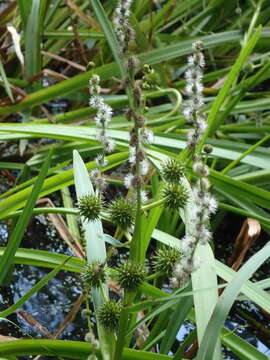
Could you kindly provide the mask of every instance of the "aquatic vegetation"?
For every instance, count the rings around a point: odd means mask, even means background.
[[[248,300],[265,314],[270,312],[269,279],[250,279],[270,257],[270,246],[261,240],[270,236],[269,150],[269,54],[266,44],[269,37],[269,6],[263,1],[232,2],[192,0],[188,2],[123,0],[115,1],[83,0],[18,2],[0,4],[0,133],[1,173],[0,219],[8,233],[8,241],[2,240],[0,251],[0,280],[4,294],[15,273],[14,264],[50,268],[46,274],[12,304],[1,306],[0,318],[11,325],[19,315],[45,337],[0,342],[0,357],[11,359],[21,356],[43,355],[57,358],[118,360],[122,359],[169,360],[192,358],[203,360],[227,358],[227,351],[241,359],[268,359],[267,355],[240,336],[236,328],[230,331],[226,322],[233,305]],[[78,296],[69,313],[53,335],[30,314],[19,310],[46,286],[53,288],[52,281],[61,270],[71,272],[78,283],[78,288],[72,289]],[[39,217],[45,226],[55,228],[68,250],[62,254],[23,242],[34,217]],[[71,323],[80,311],[85,332],[81,341],[57,339],[67,326]],[[235,305],[237,313],[259,334],[268,335],[270,330]],[[191,327],[189,333],[177,344],[178,332],[188,323]],[[258,252],[246,254],[260,234]],[[219,246],[225,239],[231,245],[220,251],[227,255],[221,261]],[[239,228],[231,220],[234,214],[238,214]],[[242,229],[233,245],[242,222]]]

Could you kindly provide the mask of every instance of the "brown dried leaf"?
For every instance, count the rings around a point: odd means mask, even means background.
[[[15,338],[13,337],[0,335],[0,344],[2,342],[6,342],[11,341],[18,340],[18,338]]]
[[[74,242],[73,241],[72,235],[71,235],[65,222],[60,214],[56,214],[52,213],[54,214],[48,214],[48,216],[61,237],[74,252],[76,256],[80,258],[80,259],[84,259],[84,254],[82,249],[79,245],[78,243]],[[54,205],[53,202],[48,198],[42,198],[37,201],[37,205],[45,204],[48,207],[52,207],[53,209]]]
[[[244,221],[244,222],[240,231],[235,241],[233,252],[231,256],[228,261],[228,265],[232,267],[235,271],[238,270],[242,263],[247,252],[251,247],[259,236],[261,231],[260,223],[256,220],[249,218]]]
[[[18,311],[17,314],[27,322],[30,326],[43,335],[50,339],[53,339],[53,334],[52,336],[46,327],[41,325],[34,317],[26,312],[22,311]]]

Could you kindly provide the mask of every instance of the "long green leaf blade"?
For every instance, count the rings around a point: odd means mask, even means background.
[[[49,168],[53,151],[51,150],[48,155],[47,159],[44,164],[39,175],[30,195],[27,202],[23,212],[19,218],[13,231],[11,235],[7,246],[4,253],[0,259],[0,284],[4,282],[6,276],[13,261],[14,256],[19,246],[24,234],[24,231],[32,215],[32,211],[38,198],[40,192],[48,170]]]
[[[220,332],[225,320],[227,315],[237,296],[241,290],[242,286],[263,263],[270,255],[270,244],[268,244],[258,252],[249,259],[238,272],[234,278],[227,287],[224,291],[216,306],[214,310],[203,337],[199,351],[197,357],[198,360],[208,360],[213,358],[214,353],[217,342]]]

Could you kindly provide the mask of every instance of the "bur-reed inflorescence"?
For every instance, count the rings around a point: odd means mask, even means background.
[[[125,230],[129,228],[134,224],[135,218],[135,206],[134,202],[127,198],[122,197],[120,198],[115,200],[111,202],[108,208],[108,215],[111,221],[116,225]]]
[[[182,256],[182,254],[180,250],[174,248],[166,247],[167,248],[162,248],[158,249],[154,257],[154,268],[156,272],[160,272],[164,273],[168,276],[172,276],[173,270],[175,266],[180,260]]]
[[[80,217],[81,217],[85,220],[90,221],[94,221],[98,219],[99,219],[102,209],[103,203],[101,198],[99,195],[91,194],[86,194],[79,199],[78,204],[79,211]]]
[[[188,148],[194,148],[201,139],[202,135],[207,127],[205,116],[202,112],[204,106],[203,93],[203,85],[202,81],[203,77],[203,70],[205,66],[205,62],[204,57],[202,52],[203,48],[203,44],[200,40],[193,43],[194,54],[188,58],[188,64],[186,72],[185,71],[186,85],[185,89],[189,98],[185,104],[184,112],[184,116],[188,122],[192,125],[192,129],[188,133]]]
[[[107,128],[110,121],[111,121],[113,112],[111,107],[107,104],[105,102],[102,96],[100,96],[101,87],[100,86],[100,78],[97,74],[93,74],[89,81],[89,91],[90,95],[89,106],[97,110],[96,115],[94,119],[96,124],[97,138],[100,142],[103,149],[103,153],[98,154],[95,160],[96,162],[96,168],[90,173],[93,183],[101,193],[105,189],[106,185],[105,179],[102,175],[101,169],[107,165],[107,161],[104,154],[113,152],[115,145],[114,140],[107,135]]]
[[[97,314],[99,321],[103,327],[110,329],[117,329],[119,324],[121,309],[122,311],[122,306],[120,302],[117,302],[113,300],[111,300],[103,303],[99,308]]]
[[[130,25],[129,19],[132,0],[119,0],[115,11],[114,22],[114,26],[116,35],[120,49],[121,54],[124,56],[124,60],[127,72],[127,78],[124,83],[128,90],[130,102],[129,107],[126,112],[126,116],[129,121],[133,121],[134,125],[130,130],[129,159],[130,170],[124,179],[124,183],[127,188],[133,190],[136,194],[138,207],[140,206],[141,200],[142,187],[144,182],[144,176],[149,172],[149,164],[144,147],[153,142],[153,133],[145,127],[146,120],[143,114],[144,108],[144,100],[142,94],[142,90],[140,81],[136,81],[135,78],[136,72],[140,64],[136,56],[131,56],[129,53],[129,43],[133,38],[134,32]],[[149,67],[145,67],[145,73],[153,75],[153,71]]]
[[[122,54],[125,54],[128,50],[129,46],[129,42],[134,39],[135,35],[135,33],[133,29],[130,25],[129,18],[131,11],[132,0],[119,0],[116,8],[115,11],[114,19],[113,19],[115,31],[119,46],[119,49]]]
[[[172,159],[169,159],[164,163],[162,167],[161,174],[164,180],[169,183],[179,183],[184,175],[185,171],[185,168],[182,163],[175,159],[171,158]]]
[[[95,288],[100,287],[101,283],[105,283],[107,275],[106,269],[106,265],[104,263],[100,262],[93,262],[91,263],[87,263],[83,268],[81,275],[82,279],[87,286]]]
[[[166,183],[163,192],[163,196],[165,204],[165,206],[173,210],[177,210],[186,206],[189,197],[186,188],[181,184],[180,183],[176,184],[172,184],[168,183],[167,185]]]
[[[210,192],[209,172],[209,168],[203,160],[200,154],[195,154],[193,158],[193,172],[197,178],[196,182],[192,187],[190,196],[192,205],[190,217],[186,226],[186,232],[185,236],[181,241],[181,245],[183,256],[181,260],[176,264],[171,282],[173,286],[181,286],[186,282],[192,272],[196,270],[199,266],[198,259],[194,258],[195,247],[199,244],[205,244],[211,240],[212,234],[209,228],[209,224],[210,216],[216,212],[217,208],[217,202]],[[185,75],[186,79],[186,91],[189,95],[189,99],[184,110],[184,115],[188,121],[192,122],[193,128],[188,135],[188,148],[195,149],[202,137],[207,125],[202,109],[204,105],[202,93],[203,89],[202,81],[203,73],[202,71],[205,64],[202,52],[202,42],[196,42],[193,44],[194,54],[188,58],[188,67]],[[212,147],[208,145],[204,145],[204,151],[207,155],[212,152]]]
[[[125,290],[132,291],[136,290],[143,282],[145,280],[146,274],[146,270],[143,264],[135,263],[131,261],[126,261],[121,264],[120,264],[117,270],[118,270],[117,275],[117,280],[120,286],[124,288]]]

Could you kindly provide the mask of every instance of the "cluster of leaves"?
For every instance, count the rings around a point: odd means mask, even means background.
[[[269,245],[254,255],[237,273],[216,259],[209,245],[198,249],[202,261],[201,270],[195,273],[186,288],[178,289],[171,296],[161,289],[160,279],[171,274],[174,265],[181,257],[179,238],[182,234],[182,223],[188,223],[190,207],[186,185],[179,182],[185,174],[192,180],[191,160],[193,155],[185,148],[187,134],[190,128],[180,110],[181,94],[185,97],[183,70],[194,39],[203,40],[207,65],[204,77],[205,111],[209,125],[197,150],[205,149],[204,160],[211,168],[209,178],[219,202],[219,223],[231,212],[258,220],[266,234],[270,233],[269,148],[269,115],[270,105],[268,87],[270,72],[267,45],[270,18],[269,7],[265,0],[240,2],[191,0],[178,3],[174,0],[150,2],[133,0],[132,19],[136,35],[130,47],[143,64],[148,64],[143,77],[147,111],[147,124],[155,134],[154,146],[145,149],[153,164],[147,185],[152,200],[141,207],[140,247],[136,256],[141,262],[125,262],[111,273],[105,264],[107,259],[106,246],[127,248],[132,240],[133,225],[137,222],[133,204],[128,198],[117,199],[103,211],[103,202],[94,192],[87,172],[95,168],[94,159],[100,151],[92,118],[95,110],[88,106],[87,84],[93,70],[88,67],[89,60],[95,61],[95,72],[101,77],[102,93],[111,92],[103,97],[115,111],[128,107],[129,95],[122,95],[126,87],[126,68],[118,50],[116,40],[109,20],[115,8],[115,1],[82,0],[66,1],[19,0],[0,5],[0,147],[1,153],[0,172],[14,183],[0,195],[0,220],[9,222],[13,219],[19,217],[11,232],[8,245],[0,250],[0,282],[5,283],[14,263],[54,268],[51,272],[13,305],[0,313],[2,319],[12,314],[62,269],[78,273],[83,272],[84,278],[93,289],[92,296],[95,307],[101,309],[97,316],[100,347],[78,342],[50,340],[21,340],[0,344],[0,354],[5,357],[40,354],[64,357],[84,358],[90,353],[110,359],[173,359],[184,357],[185,350],[196,343],[194,330],[172,357],[167,354],[172,350],[176,334],[185,320],[195,323],[199,344],[198,360],[207,360],[220,356],[220,341],[242,359],[268,359],[265,355],[235,334],[229,333],[223,326],[231,306],[240,292],[264,310],[270,313],[270,297],[264,289],[269,287],[269,282],[248,282],[249,278],[270,255]],[[65,214],[69,230],[75,241],[69,244],[76,255],[86,252],[88,264],[86,268],[84,260],[54,253],[20,248],[22,237],[32,215],[50,212]],[[105,170],[110,170],[127,161],[130,123],[120,110],[110,124],[109,135],[117,144],[115,153],[108,156]],[[128,290],[123,303],[103,301],[108,295],[108,282],[111,278]],[[37,199],[54,193],[60,189],[63,206],[51,209],[35,207]],[[130,348],[135,329],[150,325],[147,339],[136,344],[138,350],[145,350],[141,354]],[[158,247],[154,260],[154,275],[147,276],[143,265],[150,244]],[[105,220],[117,226],[115,238],[104,236],[100,218],[103,214]],[[54,100],[61,97],[69,107],[68,111],[53,113]],[[217,276],[229,283],[224,292],[222,298],[218,298]],[[82,221],[86,244],[80,241],[81,232],[77,220],[79,212],[75,207],[78,201]],[[80,151],[87,164],[75,153],[74,170],[69,168],[73,148]],[[122,190],[123,181],[110,175],[107,181]],[[53,155],[49,150],[50,146],[39,138],[55,140]],[[72,198],[70,188],[76,182],[77,201]],[[160,355],[149,351],[158,343]],[[146,316],[137,321],[137,313],[146,312]],[[14,141],[19,145],[14,153]],[[218,221],[213,230],[218,233]],[[127,244],[121,241],[123,237],[127,237]],[[161,162],[167,166],[161,171]],[[44,88],[44,81],[50,85]]]

